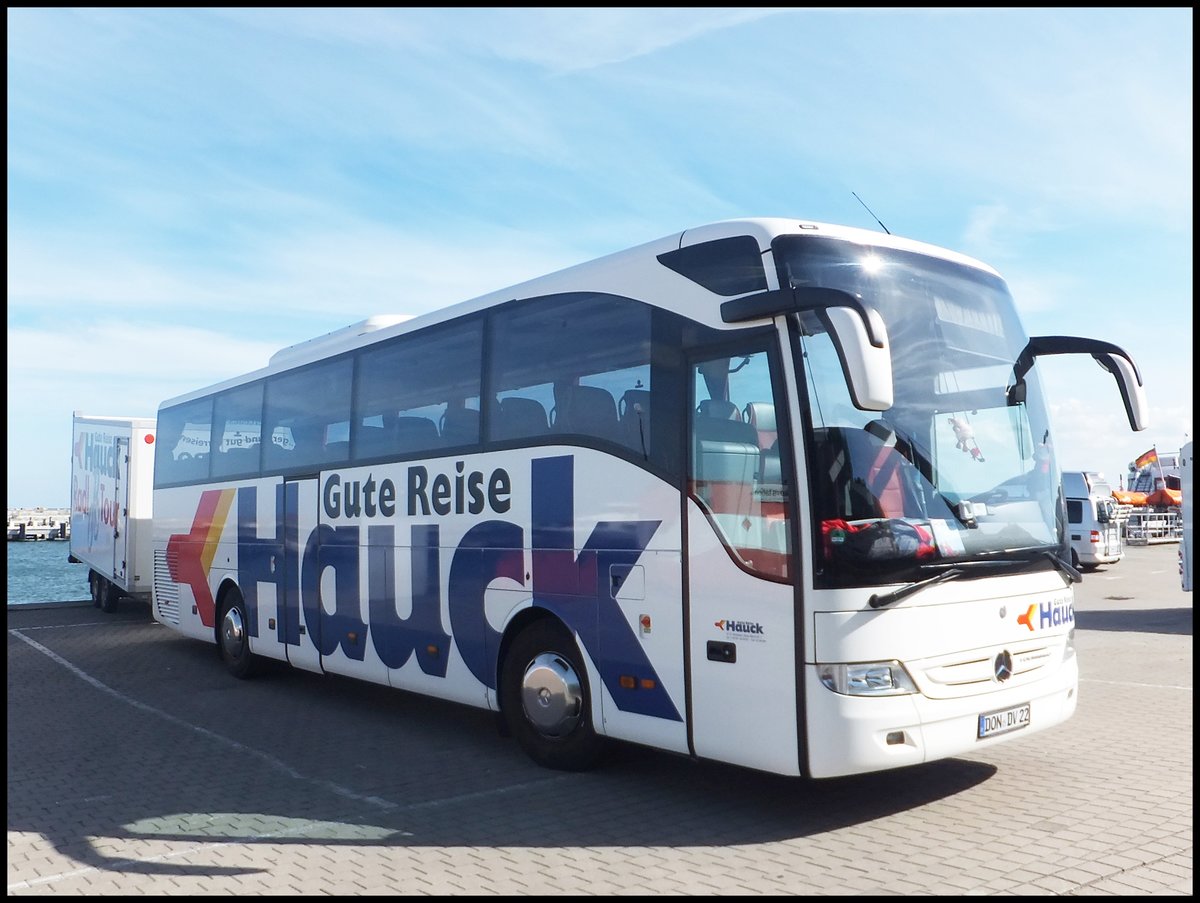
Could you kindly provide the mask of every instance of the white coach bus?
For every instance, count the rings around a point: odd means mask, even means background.
[[[781,774],[825,777],[888,769],[970,752],[1063,723],[1077,707],[1073,593],[1060,475],[1035,360],[1044,354],[1088,353],[1116,378],[1132,428],[1143,429],[1145,402],[1137,367],[1119,347],[1095,339],[1026,336],[1005,283],[992,268],[959,254],[881,233],[786,219],[742,219],[696,228],[413,319],[378,318],[278,352],[265,368],[161,404],[154,501],[155,619],[187,636],[213,643],[237,678],[267,658],[493,710],[531,758],[551,768],[587,769],[617,740]]]

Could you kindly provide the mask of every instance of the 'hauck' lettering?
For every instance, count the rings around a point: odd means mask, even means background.
[[[190,538],[207,531],[227,494],[237,493],[238,583],[246,603],[247,634],[260,637],[260,589],[273,584],[274,610],[270,619],[277,641],[291,647],[312,643],[322,657],[338,654],[362,663],[369,642],[388,669],[400,669],[414,658],[421,671],[432,677],[446,677],[450,635],[462,663],[483,685],[496,690],[497,655],[502,639],[484,611],[488,586],[501,577],[527,588],[532,604],[554,612],[598,663],[601,679],[620,710],[678,721],[682,719],[614,596],[610,574],[633,567],[662,523],[658,520],[600,521],[576,536],[573,456],[563,455],[530,461],[530,523],[526,526],[496,517],[477,520],[453,547],[445,548],[440,525],[412,521],[403,540],[395,523],[357,523],[360,518],[395,518],[403,511],[413,518],[459,514],[506,513],[511,507],[512,482],[508,470],[468,471],[461,461],[444,474],[416,464],[408,466],[402,498],[392,479],[346,479],[336,472],[324,477],[319,501],[326,519],[304,534],[299,521],[299,483],[289,481],[275,487],[274,510],[286,512],[273,533],[258,534],[258,487],[204,492],[191,533],[172,535],[175,580],[192,584],[202,623],[213,627],[216,611],[199,545]],[[408,545],[410,587],[395,586],[395,554]],[[649,677],[649,684],[630,689],[620,679],[630,668]],[[453,631],[443,626],[443,601]],[[742,629],[761,633],[761,625],[744,624]]]

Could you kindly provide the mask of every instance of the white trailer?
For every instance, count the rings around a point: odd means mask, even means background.
[[[149,601],[153,581],[152,514],[155,420],[151,418],[95,416],[73,413],[69,562],[87,564],[89,586],[93,604],[107,612],[115,611],[120,600],[125,597]]]

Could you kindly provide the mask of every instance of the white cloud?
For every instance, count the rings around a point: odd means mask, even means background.
[[[91,324],[64,323],[62,329],[9,327],[7,371],[11,402],[14,388],[45,400],[57,388],[66,399],[86,389],[93,379],[132,386],[130,394],[142,397],[144,385],[187,384],[189,389],[262,367],[279,347],[276,342],[240,339],[234,332],[117,320],[104,320]],[[155,406],[166,396],[154,390]]]
[[[231,333],[239,331],[238,321],[226,315],[303,316],[348,323],[376,313],[423,313],[582,261],[588,252],[554,244],[554,237],[461,221],[445,223],[425,234],[346,217],[320,230],[296,229],[286,234],[249,236],[237,250],[207,255],[162,254],[137,242],[116,245],[103,235],[46,233],[9,235],[8,316],[44,315],[52,310],[123,311],[153,320],[170,320],[185,317],[217,323],[224,317]]]
[[[9,191],[8,250],[10,483],[26,484],[37,466],[11,436],[66,428],[74,406],[143,412],[163,399],[262,364],[273,350],[377,313],[421,313],[677,230],[732,215],[792,215],[873,225],[848,192],[857,190],[891,229],[977,256],[1006,276],[1030,333],[1090,334],[1127,344],[1146,371],[1155,416],[1176,430],[1163,398],[1191,398],[1192,71],[1190,10],[505,9],[293,10],[11,10],[9,14]],[[1110,434],[1089,450],[1128,439],[1131,456],[1144,437],[1108,420],[1120,405],[1106,376],[1061,385],[1063,447],[1085,446],[1098,422]]]
[[[471,51],[478,55],[535,65],[556,72],[580,71],[643,56],[702,35],[790,11],[786,8],[705,9],[701,8],[680,9],[582,8],[465,9],[355,10],[222,11],[218,14],[239,23],[276,33],[285,33],[324,43],[340,43],[430,55],[434,51]]]

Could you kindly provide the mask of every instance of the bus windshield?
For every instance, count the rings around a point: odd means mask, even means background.
[[[800,314],[797,370],[805,387],[804,424],[814,524],[814,557],[819,585],[874,584],[912,579],[925,566],[1028,557],[1061,547],[1064,521],[1047,412],[1036,372],[1028,373],[1023,401],[1012,396],[1013,365],[1027,340],[1004,282],[994,274],[968,265],[900,250],[867,247],[840,240],[787,236],[773,243],[781,285],[838,288],[857,294],[880,311],[890,336],[895,391],[893,407],[883,412],[862,411],[853,406],[835,345],[816,314]]]

